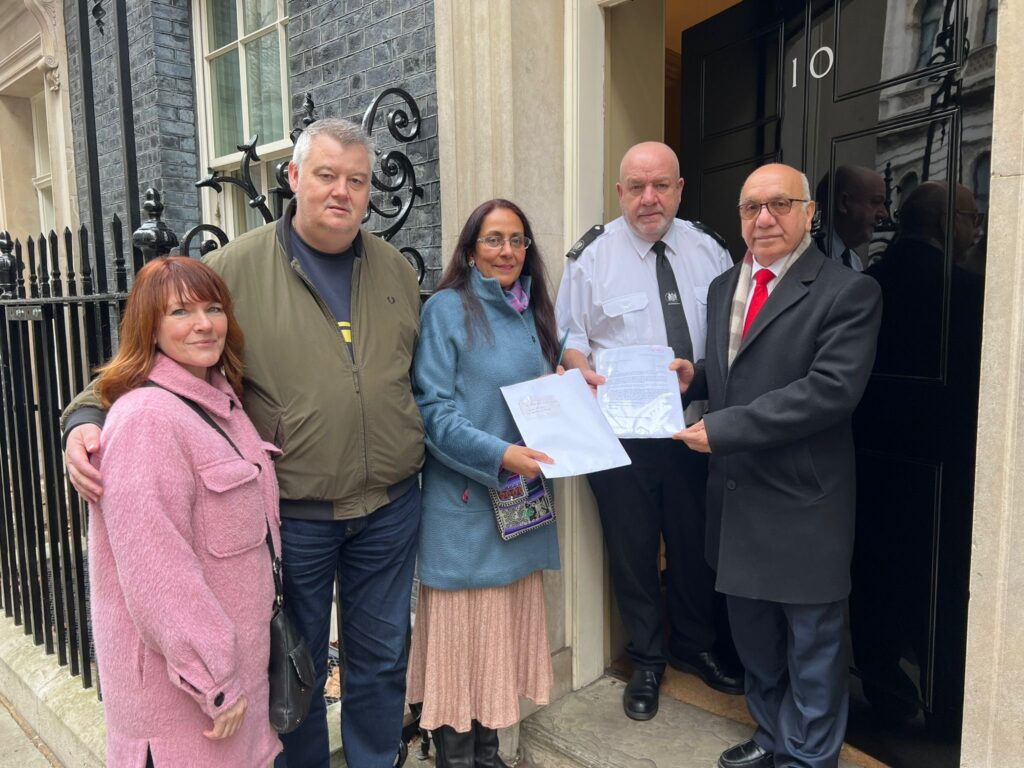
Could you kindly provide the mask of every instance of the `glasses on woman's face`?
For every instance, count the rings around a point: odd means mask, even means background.
[[[498,251],[502,249],[506,243],[515,251],[523,250],[529,247],[532,241],[529,237],[517,235],[505,239],[496,235],[489,235],[489,236],[478,238],[477,243],[489,250],[494,251]]]
[[[805,199],[785,198],[779,198],[760,203],[752,201],[741,202],[737,207],[741,218],[745,220],[751,220],[759,216],[761,209],[766,206],[771,215],[777,217],[788,215],[791,211],[794,203],[805,203],[809,201]]]

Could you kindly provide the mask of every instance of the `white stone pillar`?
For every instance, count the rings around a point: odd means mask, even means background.
[[[447,262],[466,217],[479,203],[494,197],[507,197],[521,206],[529,218],[544,255],[553,292],[558,286],[566,250],[585,229],[603,220],[604,96],[604,12],[596,0],[436,0],[435,7],[443,256]],[[554,697],[591,682],[603,673],[607,652],[607,590],[600,525],[585,479],[557,483],[562,572],[545,576],[555,679]]]
[[[999,3],[989,227],[979,417],[964,716],[961,763],[964,768],[1016,768],[1022,761],[1024,722],[1024,526],[1024,426],[1024,176],[1024,91],[1018,82],[1024,65],[1024,5],[1017,2]]]

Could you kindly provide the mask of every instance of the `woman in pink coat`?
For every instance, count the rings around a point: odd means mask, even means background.
[[[173,257],[152,261],[138,273],[122,320],[119,352],[102,371],[96,389],[108,411],[99,457],[105,482],[101,502],[90,507],[89,556],[93,629],[107,725],[107,764],[115,768],[213,768],[265,768],[282,748],[268,721],[269,622],[275,593],[267,533],[279,553],[278,490],[271,456],[277,449],[262,441],[240,406],[242,336],[232,312],[230,295],[219,275],[190,258]],[[194,408],[205,411],[237,447],[238,452]]]

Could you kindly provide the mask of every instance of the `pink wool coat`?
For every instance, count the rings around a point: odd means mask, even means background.
[[[93,629],[107,726],[107,765],[113,768],[144,768],[148,745],[156,768],[264,768],[282,748],[268,718],[269,621],[275,594],[270,559],[265,539],[269,519],[276,551],[280,552],[277,484],[270,455],[277,449],[261,440],[224,377],[214,372],[210,384],[192,375],[169,358],[158,354],[150,379],[199,403],[233,440],[247,460],[241,460],[225,439],[173,393],[154,387],[141,387],[121,397],[111,408],[102,435],[100,458],[104,487],[101,503],[90,507],[89,564]],[[212,741],[203,736],[217,715],[229,709],[243,694],[249,703],[240,731],[226,739]]]

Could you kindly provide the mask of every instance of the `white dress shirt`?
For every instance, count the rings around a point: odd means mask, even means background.
[[[587,247],[577,259],[567,261],[556,301],[556,320],[561,333],[569,331],[567,347],[581,352],[591,359],[595,350],[633,345],[668,345],[656,270],[656,254],[650,244],[637,236],[621,216],[607,225],[603,233]],[[666,243],[666,255],[673,270],[690,334],[695,360],[704,358],[707,323],[707,293],[709,282],[733,265],[729,253],[712,238],[687,221],[675,219],[662,240]]]
[[[792,257],[792,253],[782,258],[767,266],[762,266],[754,256],[751,267],[751,272],[744,314],[744,319],[747,315],[753,298],[753,294],[756,286],[756,274],[762,269],[769,269],[775,276],[767,284],[767,290],[769,297],[779,282],[779,277]]]

